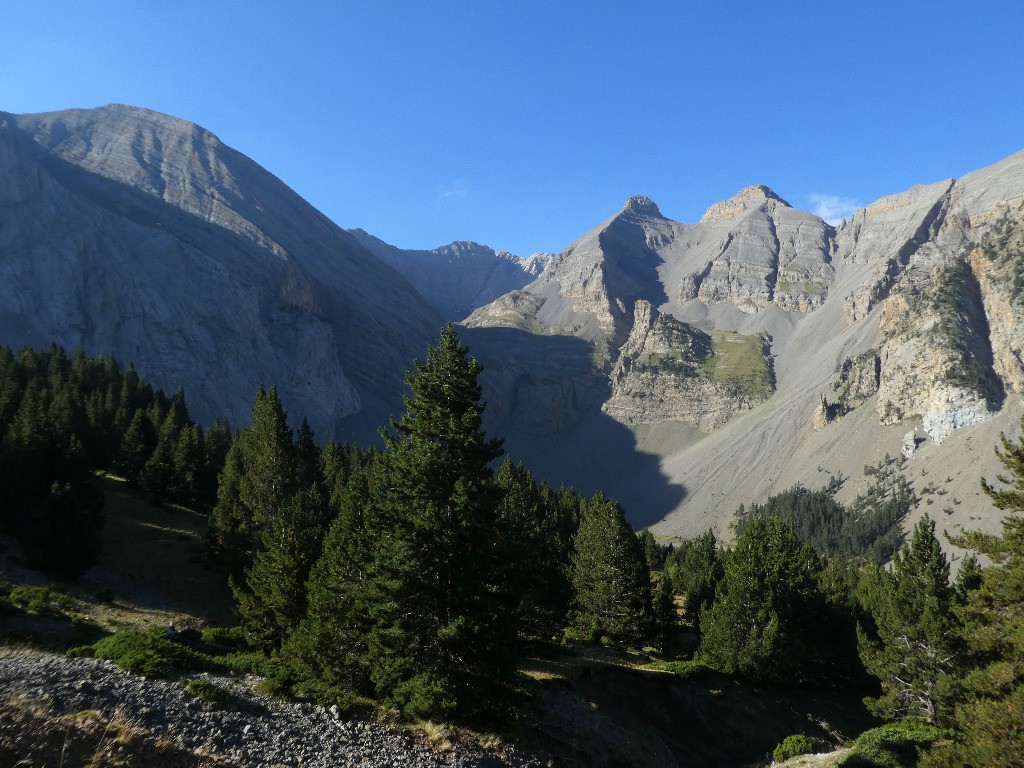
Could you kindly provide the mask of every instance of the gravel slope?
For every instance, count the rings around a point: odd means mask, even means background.
[[[463,745],[442,749],[414,739],[408,732],[371,722],[335,718],[329,710],[312,704],[283,702],[252,692],[247,686],[224,678],[216,681],[233,693],[230,707],[214,708],[188,695],[181,683],[140,678],[123,672],[111,662],[67,657],[22,650],[0,649],[0,764],[57,765],[67,745],[68,734],[87,712],[109,732],[113,721],[137,735],[118,746],[123,761],[104,764],[156,766],[154,754],[171,755],[162,765],[271,766],[339,768],[345,766],[408,766],[412,768],[516,766],[534,766],[540,763],[509,748],[501,756]],[[52,737],[58,728],[63,730],[65,746]]]

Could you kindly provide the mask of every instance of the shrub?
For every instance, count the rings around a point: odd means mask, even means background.
[[[700,661],[693,660],[691,661],[656,661],[644,665],[644,669],[669,672],[689,681],[702,680],[717,674]]]
[[[951,737],[951,732],[914,720],[905,720],[889,723],[863,733],[854,741],[852,752],[839,764],[844,768],[913,768],[917,765],[921,752],[936,741]]]
[[[164,637],[164,630],[159,627],[144,631],[133,629],[121,631],[97,641],[92,647],[96,658],[112,660],[125,671],[150,677],[162,676],[174,669],[205,671],[220,671],[223,665],[212,659]]]
[[[189,694],[202,701],[213,706],[222,706],[230,700],[231,696],[230,691],[214,682],[203,678],[197,678],[189,680],[185,687]]]
[[[201,638],[203,642],[213,645],[217,645],[228,646],[238,648],[244,648],[248,646],[245,637],[244,627],[236,626],[234,627],[215,627],[207,629],[202,633]]]
[[[68,596],[45,587],[24,585],[14,588],[10,593],[10,600],[13,605],[34,614],[55,617],[62,617],[72,606],[71,600]]]
[[[783,742],[776,746],[773,752],[773,758],[777,763],[801,755],[813,753],[814,746],[812,741],[808,736],[801,734],[787,736]]]

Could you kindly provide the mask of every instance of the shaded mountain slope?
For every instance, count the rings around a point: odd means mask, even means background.
[[[376,423],[398,402],[403,370],[435,334],[441,320],[402,277],[368,253],[361,245],[265,170],[194,124],[142,109],[117,105],[37,115],[0,115],[0,336],[9,345],[58,343],[131,361],[146,378],[168,388],[183,384],[201,421],[225,414],[236,424],[246,423],[252,395],[260,383],[277,385],[290,412],[306,415],[320,435],[346,434],[350,421]]]

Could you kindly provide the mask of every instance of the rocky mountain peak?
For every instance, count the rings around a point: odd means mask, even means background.
[[[646,196],[636,195],[629,198],[624,205],[623,212],[648,216],[661,217],[661,213],[656,203]]]
[[[735,195],[727,200],[717,203],[709,207],[699,223],[713,223],[732,220],[742,215],[748,211],[760,208],[767,203],[774,203],[790,209],[790,204],[765,185],[752,185],[741,190]]]

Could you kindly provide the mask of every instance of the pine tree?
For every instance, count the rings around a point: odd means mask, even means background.
[[[245,470],[239,482],[239,497],[250,516],[253,528],[259,531],[288,497],[299,488],[292,429],[287,426],[287,418],[275,386],[267,392],[261,386],[254,401],[250,426],[241,434]]]
[[[296,474],[298,487],[307,488],[317,485],[322,485],[324,481],[321,464],[321,450],[315,439],[314,433],[307,420],[304,417],[297,437],[295,447]]]
[[[158,433],[156,448],[143,467],[139,477],[139,486],[150,493],[162,497],[166,495],[175,478],[174,457],[175,449],[181,428],[175,409],[171,408],[166,415]]]
[[[521,464],[515,464],[507,456],[495,478],[502,495],[498,505],[500,544],[507,582],[500,597],[514,604],[515,623],[522,638],[549,639],[560,633],[566,622],[571,591],[566,568],[570,543],[562,534],[563,527],[558,506],[545,501],[537,487],[532,473]]]
[[[953,723],[959,733],[957,739],[928,756],[927,766],[988,768],[1019,767],[1024,765],[1024,604],[1024,440],[1012,442],[1003,434],[996,452],[1007,473],[997,477],[1001,487],[982,480],[982,487],[998,509],[1008,512],[999,536],[973,532],[953,539],[958,546],[968,546],[987,556],[995,564],[982,570],[980,585],[967,591],[965,604],[958,610],[967,647],[966,673],[961,682],[962,694],[953,714]]]
[[[879,571],[877,580],[868,593],[868,605],[875,627],[874,633],[858,628],[858,642],[861,658],[868,672],[880,680],[883,694],[869,703],[875,713],[892,718],[915,717],[933,724],[944,720],[956,661],[955,630],[948,562],[935,535],[935,523],[926,514],[915,527],[910,540],[894,557],[891,572]]]
[[[237,578],[251,565],[259,544],[259,537],[268,520],[277,512],[287,498],[300,489],[292,434],[275,387],[268,392],[261,386],[254,400],[250,426],[242,431],[229,449],[219,480],[217,503],[211,516],[208,536],[213,556],[228,567]]]
[[[405,398],[406,412],[383,434],[387,450],[378,460],[364,515],[367,536],[373,541],[364,588],[375,597],[363,638],[366,644],[371,678],[378,694],[413,716],[465,716],[487,707],[511,671],[507,650],[514,635],[504,603],[494,599],[501,582],[495,543],[497,494],[489,464],[502,453],[500,441],[487,439],[481,428],[483,406],[478,378],[480,369],[449,324],[442,332],[439,343],[406,379],[412,395]]]
[[[277,649],[307,613],[306,583],[313,565],[320,557],[327,519],[324,500],[321,489],[310,488],[292,496],[274,514],[261,533],[261,547],[242,584],[232,581],[239,616],[250,643],[267,650]]]
[[[639,645],[649,634],[650,577],[641,544],[626,520],[623,509],[616,503],[599,493],[586,503],[574,543],[571,565],[571,578],[574,592],[572,625],[577,632],[595,639],[604,636],[616,642]]]
[[[344,487],[332,496],[331,507],[335,516],[324,539],[322,553],[311,570],[307,586],[308,614],[283,647],[283,655],[304,681],[316,681],[331,692],[334,698],[344,697],[343,691],[374,694],[369,672],[372,664],[366,638],[374,620],[372,615],[380,597],[378,584],[370,577],[374,544],[367,529],[364,512],[370,501],[370,470],[356,467]]]
[[[652,628],[651,637],[658,651],[664,654],[668,651],[679,625],[678,614],[675,603],[675,598],[670,579],[662,572],[653,591],[651,612],[652,620]]]
[[[181,428],[172,453],[172,478],[169,490],[174,497],[185,502],[195,502],[203,497],[202,484],[206,461],[202,431],[198,425],[193,424]]]
[[[157,437],[148,418],[143,410],[139,408],[133,415],[121,445],[121,462],[125,476],[131,484],[138,483],[143,468],[155,449],[157,442]]]
[[[814,617],[818,614],[820,601],[816,580],[819,563],[810,545],[802,545],[791,526],[776,517],[753,519],[740,535],[733,550],[725,561],[723,578],[718,587],[713,605],[700,614],[702,637],[699,652],[703,660],[720,671],[739,674],[754,680],[800,681],[808,679],[816,661],[812,638]]]
[[[714,600],[716,589],[724,574],[724,568],[717,541],[713,531],[709,530],[700,536],[682,543],[666,558],[665,573],[670,580],[674,592],[684,597],[684,619],[699,630],[700,612],[710,607]]]
[[[217,502],[210,516],[207,536],[211,556],[225,566],[232,574],[240,576],[248,565],[247,555],[251,541],[258,533],[252,524],[251,516],[241,500],[240,485],[245,471],[242,441],[240,435],[233,441],[227,453],[223,467],[219,475],[217,491]]]

